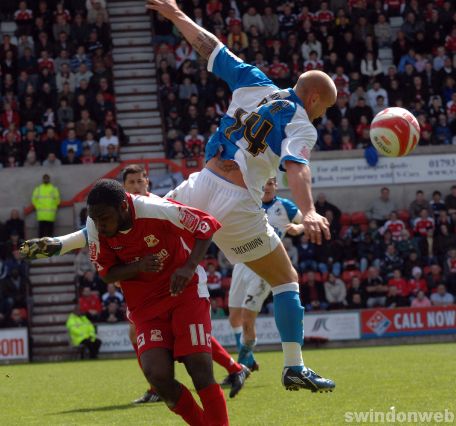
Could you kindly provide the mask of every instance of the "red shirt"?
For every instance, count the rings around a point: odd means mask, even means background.
[[[428,291],[427,284],[424,278],[419,278],[421,279],[417,280],[413,278],[409,280],[409,290],[410,290],[412,294],[416,295],[417,294],[419,290],[422,290],[425,294]]]
[[[96,295],[92,294],[92,295],[86,297],[82,295],[79,299],[79,305],[81,313],[86,313],[90,311],[90,310],[94,310],[101,314],[102,309],[102,306],[99,297]]]
[[[315,15],[315,19],[320,23],[326,23],[331,22],[334,18],[334,17],[333,13],[329,10],[319,10]]]
[[[215,271],[207,274],[207,280],[208,288],[212,290],[220,289],[221,287],[222,281],[222,277],[220,273],[221,272]]]
[[[435,220],[430,217],[424,219],[420,218],[415,219],[414,224],[414,232],[422,236],[427,236],[428,229],[429,230],[433,230],[434,228],[434,221]]]
[[[98,234],[94,223],[89,216],[87,226],[90,257],[102,277],[106,275],[110,268],[117,264],[127,264],[135,262],[149,254],[155,254],[160,258],[164,265],[162,272],[148,273],[139,273],[135,279],[124,281],[121,284],[128,308],[134,321],[141,318],[153,308],[157,316],[169,310],[178,298],[192,292],[198,292],[199,297],[207,297],[206,275],[203,268],[199,266],[190,282],[181,296],[171,298],[169,290],[171,276],[177,268],[183,266],[189,257],[190,249],[188,245],[192,245],[196,239],[209,239],[221,226],[215,218],[200,210],[185,206],[171,200],[166,200],[152,194],[146,197],[127,194],[127,199],[132,218],[132,228],[124,233],[119,233],[114,237],[108,238]]]
[[[402,230],[406,228],[404,222],[400,220],[396,220],[394,221],[388,220],[384,225],[382,229],[382,233],[383,233],[387,230],[391,232],[392,236],[392,239],[396,241],[400,241],[402,238],[401,234]]]
[[[409,283],[403,278],[402,278],[397,279],[393,278],[388,281],[388,286],[395,287],[397,288],[398,292],[398,294],[404,297],[407,297],[410,293]]]

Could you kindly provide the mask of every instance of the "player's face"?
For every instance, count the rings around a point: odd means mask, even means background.
[[[115,236],[121,229],[122,224],[123,220],[121,212],[112,206],[110,206],[99,204],[100,205],[88,206],[88,213],[89,217],[93,220],[97,230],[100,235],[110,238]]]
[[[131,173],[133,174],[128,174],[124,183],[124,187],[126,191],[132,194],[141,195],[147,196],[147,194],[149,179],[141,173]]]
[[[269,179],[263,187],[264,192],[263,194],[262,201],[265,202],[269,202],[273,200],[276,195],[277,188],[277,184],[275,179]]]

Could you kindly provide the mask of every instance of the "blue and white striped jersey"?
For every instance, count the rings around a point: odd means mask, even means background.
[[[232,100],[226,115],[222,119],[218,130],[209,140],[206,147],[206,162],[220,152],[221,158],[237,161],[248,189],[257,203],[261,206],[262,188],[267,179],[276,175],[279,167],[283,170],[285,159],[307,164],[310,157],[310,152],[317,140],[317,131],[310,121],[301,101],[291,88],[283,90],[278,88],[266,75],[257,68],[244,62],[227,49],[224,45],[220,44],[211,54],[207,69],[226,81],[233,93]]]
[[[268,221],[273,228],[280,239],[284,238],[286,234],[285,227],[290,223],[300,224],[302,221],[302,214],[295,204],[291,200],[276,196],[273,200],[267,203],[263,202],[262,207],[266,212],[268,217]]]

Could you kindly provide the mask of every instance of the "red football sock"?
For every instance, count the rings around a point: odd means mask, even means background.
[[[222,366],[229,372],[229,374],[235,373],[241,371],[242,369],[241,365],[236,362],[218,341],[212,336],[211,338],[212,346],[212,355],[213,361]]]
[[[212,384],[198,391],[199,396],[203,405],[205,420],[207,426],[228,426],[229,422],[227,408],[224,394],[220,386],[216,383]]]
[[[181,384],[182,393],[175,407],[169,409],[176,414],[181,416],[185,422],[192,426],[206,426],[205,420],[204,413],[200,406],[196,402],[191,393],[185,386]]]

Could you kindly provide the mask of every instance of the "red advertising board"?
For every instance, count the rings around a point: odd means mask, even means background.
[[[435,334],[456,334],[456,305],[449,306],[421,308],[369,309],[360,311],[361,315],[361,330],[362,338],[370,338]]]
[[[10,328],[6,329],[0,329],[0,362],[4,361],[19,360],[28,360],[29,356],[28,345],[28,333],[26,328]]]

